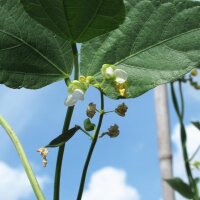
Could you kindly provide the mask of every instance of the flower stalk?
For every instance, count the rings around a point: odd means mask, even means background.
[[[90,164],[90,161],[95,147],[99,136],[100,129],[102,124],[104,113],[104,96],[102,92],[100,90],[101,100],[101,110],[98,124],[96,129],[95,130],[94,138],[93,139],[87,156],[84,166],[83,170],[80,184],[78,193],[77,200],[81,200],[82,196],[85,183],[86,176],[89,164]]]

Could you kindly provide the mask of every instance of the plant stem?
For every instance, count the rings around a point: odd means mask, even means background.
[[[178,104],[178,102],[175,91],[173,83],[171,83],[171,88],[172,98],[175,110],[176,110],[177,116],[178,116],[181,130],[181,142],[182,150],[184,161],[186,171],[187,175],[190,185],[193,189],[194,193],[194,200],[198,200],[198,189],[195,181],[192,174],[189,161],[187,149],[186,143],[187,145],[187,135],[186,130],[184,124],[184,100],[183,96],[182,87],[181,81],[179,81],[179,89],[181,100],[181,111]]]
[[[30,165],[24,150],[18,138],[10,126],[5,119],[1,116],[0,117],[0,124],[5,130],[13,143],[18,154],[21,160],[22,164],[24,168],[28,178],[30,182],[36,196],[38,200],[45,200],[44,194],[43,193],[39,185],[32,169]]]
[[[65,147],[65,145],[59,147],[57,158],[56,168],[55,172],[54,185],[54,200],[59,200],[60,196],[60,185],[61,171],[63,158]],[[79,68],[78,57],[78,53],[76,45],[76,43],[71,43],[71,46],[73,54],[74,70],[74,79],[77,80],[79,76]],[[73,114],[74,106],[72,107],[68,107],[67,113],[65,119],[65,120],[62,132],[63,133],[68,132],[66,131],[70,128],[69,127],[71,120]],[[66,80],[66,84],[68,85],[70,81],[68,80]]]
[[[94,149],[97,141],[98,139],[99,134],[103,119],[104,113],[104,97],[102,92],[100,92],[101,94],[101,109],[98,125],[96,130],[95,131],[94,138],[92,142],[86,159],[83,170],[80,184],[78,193],[77,200],[81,200],[82,196],[85,183],[86,176],[88,168],[93,152]]]
[[[54,200],[59,200],[60,186],[61,171],[63,158],[65,147],[65,143],[63,146],[59,147],[57,158],[56,168],[55,172],[54,185]],[[66,133],[69,128],[70,123],[72,116],[74,108],[75,107],[68,107],[67,113],[66,115],[64,124],[62,132],[63,134]]]

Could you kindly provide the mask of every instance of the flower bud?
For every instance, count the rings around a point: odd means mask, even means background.
[[[103,76],[107,79],[110,79],[115,77],[114,73],[115,67],[114,65],[106,64],[104,64],[101,69],[101,72]]]
[[[96,112],[96,104],[92,103],[90,103],[87,108],[86,113],[86,114],[89,118],[93,118]]]
[[[116,113],[120,116],[124,117],[126,112],[127,112],[128,108],[125,103],[123,103],[119,105],[115,110]]]
[[[86,83],[91,84],[95,83],[95,78],[92,76],[87,76],[86,79]]]
[[[42,148],[44,147],[40,148],[36,151],[39,152],[42,157],[43,161],[42,159],[43,165],[43,167],[46,167],[47,165],[47,158],[46,158],[48,154],[48,152],[47,148]]]
[[[79,82],[83,82],[82,83],[86,82],[86,77],[81,75],[79,78]]]
[[[112,138],[117,137],[119,134],[119,129],[118,125],[114,124],[115,125],[111,126],[110,127],[108,130],[107,135],[108,135]]]
[[[197,76],[198,74],[198,73],[197,69],[193,69],[191,72],[192,77],[193,76]]]

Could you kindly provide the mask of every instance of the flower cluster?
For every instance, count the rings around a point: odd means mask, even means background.
[[[102,67],[101,72],[103,76],[107,79],[114,79],[117,83],[121,84],[126,82],[128,77],[128,75],[125,71],[121,69],[117,69],[116,66],[107,64],[104,64]]]
[[[190,84],[194,89],[199,90],[200,90],[200,85],[196,80],[195,82],[194,77],[198,76],[198,70],[197,69],[193,69],[190,74],[189,79],[183,79],[184,83],[185,82],[189,81]]]
[[[77,102],[79,100],[84,100],[84,95],[86,91],[88,88],[88,84],[85,83],[80,81],[75,80],[71,83],[70,84],[68,88],[68,94],[69,94],[65,101],[65,105],[68,106],[74,106]]]
[[[75,80],[71,82],[68,88],[68,96],[65,101],[65,105],[68,106],[73,106],[80,100],[84,100],[84,96],[86,91],[90,85],[97,87],[100,89],[103,89],[99,86],[102,85],[98,82],[96,80],[93,76],[89,76],[85,77],[86,76],[81,76],[80,75],[79,80]],[[101,69],[101,73],[103,77],[103,81],[106,79],[110,79],[114,81],[116,90],[119,92],[120,96],[125,97],[127,96],[127,85],[128,73],[121,69],[118,69],[116,66],[108,64],[104,64]]]
[[[125,70],[120,69],[119,70],[116,66],[108,64],[104,64],[102,67],[101,72],[104,78],[105,76],[105,79],[110,79],[115,81],[116,82],[115,85],[117,91],[119,92],[120,96],[125,97],[127,96],[127,82],[128,76],[127,72],[123,71]]]

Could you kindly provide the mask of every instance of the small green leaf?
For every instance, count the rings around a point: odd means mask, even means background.
[[[23,4],[24,8],[29,15],[44,26],[48,28],[55,33],[63,38],[71,41],[82,42],[103,34],[115,29],[123,22],[125,15],[125,11],[124,7],[123,0],[61,0],[55,0],[51,1],[47,0],[21,0],[22,5]]]
[[[171,179],[167,179],[165,180],[174,190],[178,192],[183,196],[189,199],[193,199],[194,196],[192,190],[189,185],[185,183],[182,179],[178,178],[175,178]]]
[[[125,0],[126,10],[126,18],[123,24],[116,30],[93,39],[83,44],[81,48],[81,73],[86,76],[94,76],[101,81],[101,76],[100,71],[103,64],[110,64],[114,65],[128,73],[128,90],[127,92],[128,98],[136,97],[153,88],[159,85],[176,80],[181,77],[195,67],[199,66],[200,56],[200,2],[177,0],[176,3],[172,1]],[[121,98],[118,91],[113,86],[113,82],[106,81],[103,88],[106,95],[112,98]]]
[[[56,81],[64,79],[70,75],[72,70],[72,52],[70,43],[54,35],[50,31],[38,24],[25,13],[23,8],[18,0],[2,0],[0,3],[0,70],[0,84],[4,84],[12,88],[19,88],[23,87],[31,89],[35,89],[43,87]]]
[[[196,128],[200,130],[200,122],[196,121],[198,122],[192,122],[192,123]]]
[[[89,118],[88,118],[84,120],[84,127],[86,131],[90,131],[94,130],[95,126],[96,125],[92,123]]]
[[[65,133],[60,135],[54,139],[47,145],[46,144],[45,148],[50,147],[57,147],[61,146],[66,143],[70,138],[71,140],[71,138],[80,128],[80,127],[76,125],[76,126],[69,130]]]

